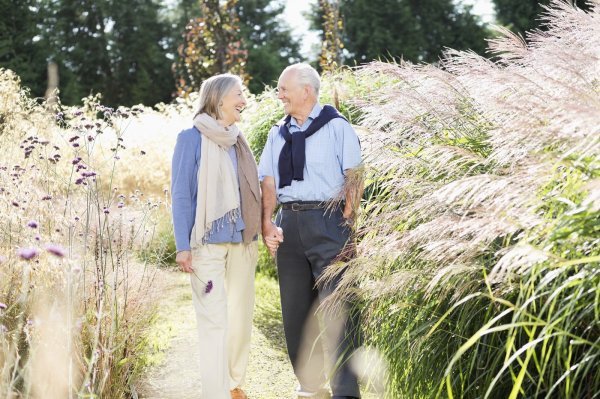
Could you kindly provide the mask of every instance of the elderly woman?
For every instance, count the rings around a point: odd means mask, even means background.
[[[257,259],[257,237],[260,227],[260,194],[256,163],[246,140],[236,125],[246,104],[240,77],[229,74],[221,74],[208,79],[201,85],[199,109],[194,119],[194,126],[179,133],[172,161],[172,211],[177,253],[176,262],[184,272],[190,273],[191,285],[200,341],[202,397],[208,399],[247,398],[241,387],[244,380],[249,355],[254,299],[254,276]]]

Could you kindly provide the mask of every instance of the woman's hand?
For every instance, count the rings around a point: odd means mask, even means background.
[[[181,251],[177,253],[176,258],[176,262],[179,266],[182,271],[186,273],[191,273],[195,270],[192,267],[192,255],[191,251],[187,250],[185,251]]]

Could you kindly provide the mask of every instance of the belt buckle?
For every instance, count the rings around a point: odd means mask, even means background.
[[[291,210],[294,211],[298,211],[302,210],[300,208],[296,208],[296,206],[301,206],[301,204],[296,203],[292,203],[291,206]]]

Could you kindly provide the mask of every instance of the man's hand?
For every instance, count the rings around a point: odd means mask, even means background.
[[[280,243],[283,242],[283,231],[273,223],[271,219],[277,203],[276,196],[275,182],[273,176],[266,176],[261,183],[262,195],[262,234],[264,243],[268,247],[270,254],[274,257]]]
[[[186,273],[191,273],[195,270],[192,267],[192,255],[191,251],[187,250],[185,251],[181,251],[177,253],[176,258],[176,262],[179,266],[182,271]]]
[[[277,250],[281,242],[283,242],[283,230],[271,222],[263,223],[262,231],[263,241],[269,250],[270,254],[274,257]]]

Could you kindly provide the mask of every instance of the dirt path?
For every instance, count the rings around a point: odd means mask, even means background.
[[[155,346],[155,359],[150,359],[157,364],[146,372],[143,378],[136,386],[137,397],[141,399],[199,399],[200,385],[198,374],[199,360],[195,319],[188,276],[178,272],[169,272],[159,271],[159,278],[163,279],[165,288],[162,297],[158,318],[152,327],[148,345]],[[250,399],[297,399],[293,393],[296,386],[296,380],[286,353],[281,317],[277,281],[266,277],[256,276],[256,301],[249,367],[244,388]],[[363,399],[376,399],[374,394],[365,394]]]
[[[200,384],[197,371],[199,367],[198,362],[196,325],[188,276],[177,272],[162,272],[160,278],[168,279],[163,297],[158,318],[153,328],[153,340],[164,341],[169,348],[163,352],[159,348],[157,361],[159,365],[150,369],[136,387],[138,397],[148,399],[192,399],[199,398]],[[291,398],[295,385],[295,379],[285,351],[278,299],[277,284],[271,279],[259,277],[256,282],[257,300],[251,346],[250,361],[244,388],[251,399],[276,399]]]

